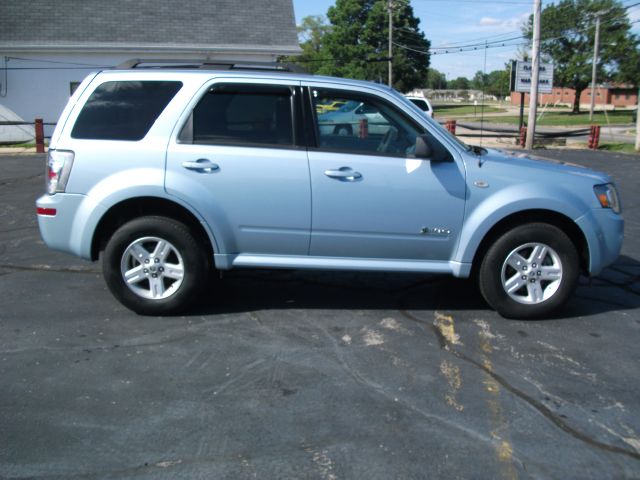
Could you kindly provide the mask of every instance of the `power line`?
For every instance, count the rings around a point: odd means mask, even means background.
[[[528,45],[528,42],[522,42],[509,44],[505,43],[499,44],[486,44],[481,44],[477,46],[472,46],[452,48],[443,52],[438,52],[430,50],[421,50],[410,47],[406,45],[401,44],[394,42],[394,45],[407,50],[412,51],[416,53],[427,55],[434,55],[457,54],[455,53],[483,50],[492,48],[515,47],[523,45]]]
[[[443,48],[450,47],[454,47],[460,44],[468,42],[475,42],[487,40],[494,38],[502,37],[519,33],[519,31],[511,31],[501,34],[491,35],[480,37],[473,38],[462,41],[456,42],[452,42],[442,46]],[[441,48],[439,47],[433,47],[436,48]]]
[[[110,69],[116,66],[101,66],[83,67],[77,66],[79,67],[10,67],[0,68],[0,70],[17,71],[26,70],[24,71],[33,70],[80,70],[103,69]]]
[[[15,60],[31,62],[47,63],[58,64],[71,65],[80,66],[84,66],[88,68],[105,68],[99,65],[82,63],[66,61],[59,61],[47,59],[30,58],[16,57],[7,57],[8,60]]]
[[[478,46],[483,46],[487,44],[491,45],[491,44],[508,42],[509,41],[522,39],[527,37],[521,35],[519,36],[510,38],[491,41],[485,41],[485,42],[454,46],[438,47],[433,47],[429,50],[450,50],[458,48],[462,48]]]
[[[430,47],[429,51],[444,50],[453,50],[461,48],[471,47],[478,46],[485,46],[485,44],[489,44],[502,43],[514,40],[517,40],[527,38],[523,35],[519,35],[514,37],[508,38],[497,38],[499,37],[505,36],[505,34],[501,34],[495,36],[485,37],[484,42],[468,43],[466,42],[472,42],[475,40],[471,39],[465,41],[457,42],[441,46]],[[405,46],[413,48],[420,48],[420,45],[414,45],[408,44],[404,42]],[[491,38],[495,38],[497,39],[489,41],[490,37]]]

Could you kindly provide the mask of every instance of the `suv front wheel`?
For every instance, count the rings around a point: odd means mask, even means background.
[[[504,317],[523,319],[541,318],[565,303],[576,286],[579,274],[579,257],[575,246],[568,236],[560,229],[552,225],[543,223],[532,223],[516,227],[502,235],[488,250],[482,262],[479,273],[479,284],[481,292],[488,304]]]
[[[125,306],[140,314],[155,315],[175,313],[186,308],[194,299],[207,283],[208,263],[204,248],[187,226],[170,218],[155,216],[149,216],[132,220],[120,227],[109,240],[103,255],[103,275],[110,290]]]

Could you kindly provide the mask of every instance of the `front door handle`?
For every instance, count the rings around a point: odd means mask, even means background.
[[[353,182],[362,179],[362,174],[358,172],[353,170],[349,167],[344,166],[336,170],[325,170],[324,174],[329,177],[337,179],[341,181],[346,181]]]
[[[195,161],[186,161],[181,164],[183,168],[196,171],[200,173],[205,173],[209,174],[219,170],[220,166],[216,164],[205,158],[202,158]]]

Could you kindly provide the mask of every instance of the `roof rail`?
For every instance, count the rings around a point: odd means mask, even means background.
[[[266,62],[248,62],[215,60],[207,59],[202,60],[192,59],[144,59],[136,58],[125,61],[113,68],[120,70],[140,68],[181,68],[204,69],[227,70],[252,70],[276,72],[307,73],[307,71],[300,66],[290,63]]]

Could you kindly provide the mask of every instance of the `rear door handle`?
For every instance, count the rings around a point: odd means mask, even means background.
[[[214,163],[207,159],[202,158],[195,161],[186,161],[181,164],[183,168],[195,171],[199,173],[205,173],[209,174],[219,170],[220,168],[218,164]]]
[[[336,170],[325,170],[324,173],[328,177],[337,179],[341,181],[347,181],[352,182],[362,179],[362,173],[353,170],[349,167],[345,166],[340,168]]]

